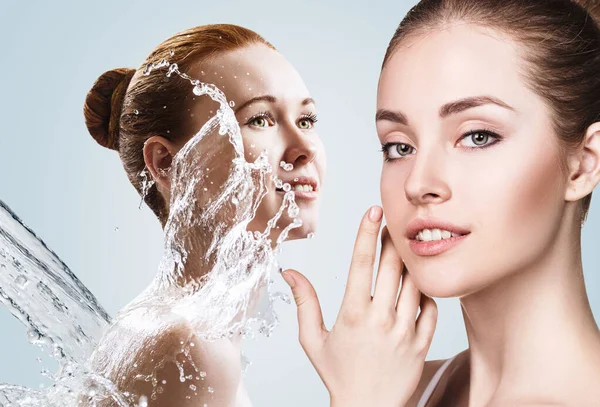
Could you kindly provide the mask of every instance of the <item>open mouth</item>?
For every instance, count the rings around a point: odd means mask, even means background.
[[[284,185],[289,184],[291,188],[288,190],[298,193],[316,193],[317,189],[317,183],[314,179],[306,177],[297,177],[291,180],[283,180]],[[283,188],[276,188],[276,192],[288,192]]]
[[[413,236],[411,240],[422,242],[436,241],[445,240],[457,237],[464,236],[470,233],[460,233],[452,232],[447,230],[439,229],[423,229]]]

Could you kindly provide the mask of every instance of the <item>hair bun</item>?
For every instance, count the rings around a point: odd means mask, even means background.
[[[574,0],[575,2],[576,3],[580,5],[587,10],[590,15],[600,27],[600,0]]]
[[[103,146],[118,151],[119,122],[124,98],[130,82],[136,70],[129,68],[118,68],[104,73],[98,78],[87,95],[85,100],[84,109],[85,122],[89,132],[98,143]]]

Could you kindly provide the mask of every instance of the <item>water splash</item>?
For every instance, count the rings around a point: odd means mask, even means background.
[[[174,363],[180,371],[180,382],[194,381],[187,388],[195,395],[198,383],[211,374],[195,365],[191,353],[197,341],[220,341],[239,335],[250,338],[258,332],[269,336],[279,321],[272,307],[275,300],[291,301],[287,295],[270,292],[272,271],[280,269],[276,257],[290,231],[303,225],[291,186],[275,176],[264,151],[252,162],[246,162],[240,129],[230,104],[216,86],[199,81],[179,71],[178,65],[164,61],[146,66],[143,73],[150,76],[154,70],[167,68],[166,77],[176,76],[189,81],[195,96],[207,96],[219,103],[219,110],[176,155],[166,174],[171,177],[170,214],[164,229],[164,253],[154,282],[111,321],[89,292],[60,260],[4,205],[0,209],[11,215],[0,218],[0,226],[5,228],[13,222],[21,226],[3,233],[1,262],[9,272],[0,271],[0,297],[9,310],[29,328],[30,340],[57,359],[61,367],[49,389],[38,391],[18,386],[0,385],[0,406],[96,406],[108,399],[120,407],[148,405],[148,398],[155,400],[169,383],[159,383],[157,373],[167,363]],[[157,343],[155,338],[183,323],[190,334],[173,353],[160,355],[147,372],[137,365],[140,355]],[[285,192],[280,208],[268,222],[264,230],[247,230],[269,188],[268,180]],[[152,385],[150,394],[135,394],[122,391],[123,365],[139,379]],[[146,170],[139,175],[143,178],[142,202],[153,182]],[[285,172],[294,169],[292,164],[281,162]],[[242,357],[241,365],[245,370],[250,362]],[[282,230],[277,223],[283,221],[289,222]]]

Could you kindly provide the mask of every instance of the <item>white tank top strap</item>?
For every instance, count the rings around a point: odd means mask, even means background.
[[[436,371],[431,380],[426,387],[422,395],[417,404],[417,407],[424,407],[429,400],[440,380],[444,372],[451,363],[458,355],[455,356],[445,361],[440,368]]]

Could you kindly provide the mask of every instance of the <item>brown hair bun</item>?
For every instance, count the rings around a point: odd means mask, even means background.
[[[129,68],[118,68],[104,73],[98,78],[87,95],[84,106],[84,113],[86,125],[90,134],[102,146],[118,151],[119,147],[119,122],[124,98],[131,79],[137,70]]]

